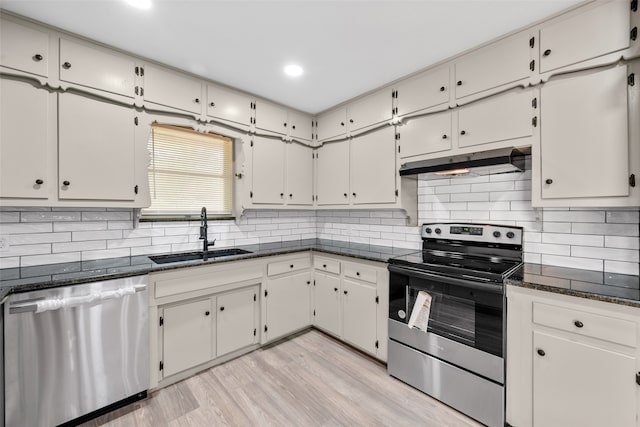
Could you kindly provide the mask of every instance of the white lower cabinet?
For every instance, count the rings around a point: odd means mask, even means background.
[[[616,304],[508,286],[507,291],[507,423],[518,427],[593,426],[639,427],[640,398],[638,378],[640,370],[640,350],[638,346],[638,334],[640,330],[640,309]]]
[[[337,336],[341,336],[341,282],[339,276],[318,272],[316,272],[314,282],[314,325],[321,329],[333,334]]]
[[[227,354],[247,346],[257,343],[257,325],[259,317],[259,306],[257,301],[258,289],[256,286],[248,289],[231,292],[217,296],[216,332],[216,356],[219,357]]]
[[[375,354],[379,344],[377,337],[376,322],[376,317],[378,309],[376,286],[348,279],[343,279],[342,283],[343,315],[343,336],[344,340],[370,353]]]
[[[266,317],[264,331],[265,341],[272,341],[311,325],[311,272],[307,269],[302,272],[287,274],[281,277],[267,279],[264,296],[266,311]]]

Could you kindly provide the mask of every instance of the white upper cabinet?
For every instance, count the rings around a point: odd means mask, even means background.
[[[253,113],[251,106],[254,100],[247,95],[231,90],[209,84],[207,87],[207,116],[215,118],[249,126]]]
[[[286,135],[288,132],[289,127],[288,118],[288,111],[284,108],[278,105],[262,100],[257,100],[255,106],[255,126],[257,130],[262,130],[279,134]]]
[[[253,137],[252,160],[253,165],[252,172],[252,203],[257,204],[284,204],[285,152],[284,142],[279,140],[256,136]]]
[[[348,129],[351,134],[360,130],[364,130],[372,126],[383,123],[392,119],[392,89],[387,88],[366,96],[349,104],[347,107]]]
[[[458,147],[463,148],[502,141],[524,139],[532,136],[534,127],[532,102],[534,97],[531,90],[517,91],[491,97],[463,107],[458,109]],[[527,145],[526,143],[519,141],[513,141],[514,145]]]
[[[292,111],[290,111],[288,117],[290,135],[293,139],[309,141],[312,140],[313,129],[312,124],[312,120],[311,116],[304,114]]]
[[[202,105],[204,102],[202,98],[202,82],[197,79],[171,70],[158,67],[154,65],[146,65],[144,68],[144,97],[145,103],[152,103],[171,108],[181,110],[200,115],[202,111]],[[147,106],[151,109],[157,109],[152,106]]]
[[[285,200],[288,205],[307,205],[309,206],[313,204],[313,148],[294,142],[286,143],[286,189]]]
[[[628,113],[627,80],[628,71],[626,66],[620,66],[601,71],[586,72],[579,76],[551,81],[541,88],[541,108],[542,112],[540,150],[534,158],[540,160],[540,169],[534,168],[534,199],[536,194],[535,188],[539,183],[542,199],[572,199],[608,197],[627,197],[630,192],[630,162],[638,164],[630,149]],[[598,206],[603,202],[592,201]]]
[[[540,34],[540,72],[548,72],[627,48],[630,42],[630,6],[628,1],[611,1],[572,15],[568,18],[554,21],[541,27]]]
[[[474,51],[455,61],[455,92],[457,100],[472,95],[511,84],[515,86],[519,81],[529,78],[531,72],[530,67],[531,56],[530,37],[529,32],[521,32]]]
[[[48,197],[47,186],[56,184],[48,182],[49,176],[48,169],[49,125],[51,119],[49,109],[49,97],[56,96],[43,89],[39,89],[26,82],[1,78],[0,83],[0,198],[21,198],[44,199]]]
[[[49,49],[49,37],[48,33],[7,20],[3,19],[0,22],[0,65],[6,67],[30,73],[44,77],[48,77]]]
[[[328,112],[317,117],[317,140],[322,141],[333,139],[338,139],[344,137],[346,134],[346,125],[347,119],[346,108],[342,107]]]
[[[395,134],[393,126],[351,139],[350,172],[351,202],[355,204],[365,204],[394,203],[396,199],[396,185]]]
[[[134,181],[135,163],[135,109],[100,101],[70,93],[61,93],[58,100],[59,140],[58,144],[59,154],[59,199],[68,199],[130,201],[135,199],[137,185]]]
[[[428,71],[417,76],[402,81],[394,86],[396,91],[396,100],[397,115],[402,116],[441,105],[444,109],[448,108],[450,90],[449,85],[449,66],[445,66],[437,69]]]
[[[452,146],[452,112],[446,111],[408,120],[403,126],[398,127],[400,150],[400,157],[405,158],[413,156],[450,150]]]
[[[135,73],[135,63],[133,59],[125,56],[116,54],[111,51],[87,45],[64,39],[60,39],[60,80],[129,97],[134,97]]]
[[[345,205],[349,204],[349,141],[342,141],[324,144],[317,150],[316,177],[316,196],[318,205]]]

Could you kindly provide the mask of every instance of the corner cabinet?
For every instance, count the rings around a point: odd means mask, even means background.
[[[337,205],[349,205],[349,141],[340,141],[323,144],[316,152],[316,201],[318,206]]]
[[[629,64],[582,72],[572,76],[564,76],[546,83],[541,90],[541,132],[539,144],[533,145],[532,200],[533,206],[640,206],[640,192],[635,181],[640,175],[640,101],[640,91],[636,82],[632,87],[632,75],[638,80],[639,60]]]
[[[507,422],[515,426],[604,426],[639,427],[640,391],[638,377],[640,370],[640,353],[638,338],[640,330],[640,309],[616,304],[508,286],[507,291]]]

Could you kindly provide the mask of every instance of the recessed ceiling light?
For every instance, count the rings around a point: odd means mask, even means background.
[[[285,66],[284,73],[291,77],[297,77],[302,75],[303,74],[303,70],[301,66],[293,64],[292,64]]]
[[[140,9],[150,9],[151,7],[151,0],[124,0],[125,2],[134,7]]]

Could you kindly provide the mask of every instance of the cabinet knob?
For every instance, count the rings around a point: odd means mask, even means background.
[[[311,285],[309,284],[312,282],[308,281],[306,283],[307,285]]]
[[[582,322],[578,320],[576,320],[575,322],[574,320],[574,325],[578,328],[582,328],[584,326],[583,322]]]
[[[291,263],[290,268],[294,268],[294,265],[292,264]]]
[[[284,125],[282,126],[287,127],[287,123],[286,122],[282,124]]]
[[[354,123],[354,120],[352,119],[349,120],[350,123]]]
[[[344,196],[345,198],[349,196],[348,195],[347,193],[344,193]]]
[[[443,92],[447,89],[443,86],[441,86],[440,89],[441,92]]]
[[[360,276],[360,273],[358,272],[355,273],[357,274],[355,275]]]
[[[37,62],[41,61],[42,59],[43,61],[43,56],[40,54],[36,54],[33,56],[33,60]]]
[[[327,268],[327,265],[325,264],[323,264],[323,268]]]
[[[460,135],[465,135],[466,133],[465,129],[464,131],[463,129],[460,133]]]
[[[458,82],[457,80],[457,85],[460,86],[462,85],[462,81],[460,79]]]
[[[538,350],[537,348],[537,354],[541,356],[545,356],[545,354],[546,354],[544,350],[539,348]]]
[[[194,101],[197,105],[198,104],[200,103],[200,99],[199,98],[195,98]]]
[[[342,125],[340,126],[344,126],[345,125],[344,122],[339,123]]]
[[[63,180],[63,184],[64,186],[68,186],[70,185],[70,181],[65,180],[64,182]]]
[[[284,195],[284,193],[280,193],[280,194],[281,199]]]
[[[225,309],[224,305],[223,307],[222,305],[220,308],[220,311],[224,311]]]
[[[291,194],[290,192],[289,197],[292,198],[292,193]]]
[[[208,104],[212,107],[215,107],[215,102],[210,102],[210,104]]]
[[[356,197],[356,193],[354,193],[356,192],[352,193],[353,197]]]
[[[338,288],[336,287],[334,287],[334,291],[337,292],[338,290]]]
[[[69,69],[71,68],[71,64],[68,62],[64,62],[62,65],[63,68],[65,69]]]
[[[210,311],[205,311],[205,316],[209,316],[210,315]]]
[[[346,295],[349,293],[347,292],[349,291],[345,290],[342,292]]]
[[[447,139],[448,138],[446,134],[442,136],[442,139]]]
[[[295,125],[294,125],[292,125],[292,129],[294,129],[295,131],[296,127]]]
[[[544,51],[543,55],[545,56],[549,56],[551,54],[551,50],[549,49],[548,49]]]
[[[545,182],[547,184],[552,184],[553,180],[551,179],[546,179]]]
[[[45,182],[41,179],[36,179],[35,183],[38,185],[41,185]]]

